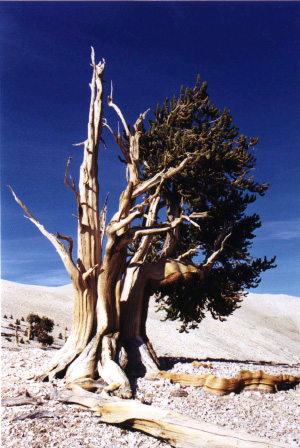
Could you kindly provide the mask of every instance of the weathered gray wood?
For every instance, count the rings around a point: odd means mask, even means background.
[[[19,416],[13,419],[12,421],[15,421],[24,420],[28,418],[31,419],[52,418],[58,419],[60,417],[57,417],[54,413],[50,411],[45,410],[43,411],[36,411],[29,413],[22,414]]]
[[[15,406],[31,404],[36,404],[38,401],[36,397],[32,397],[25,389],[25,393],[17,397],[5,397],[1,399],[1,406]]]
[[[99,417],[99,421],[106,423],[119,424],[139,430],[166,441],[175,447],[182,448],[229,448],[233,447],[238,448],[287,448],[287,445],[266,439],[261,438],[237,431],[219,427],[216,425],[208,423],[186,416],[177,412],[142,404],[132,400],[121,400],[116,398],[106,399],[78,388],[73,391],[64,391],[58,394],[58,400],[70,403],[76,403],[92,409]]]

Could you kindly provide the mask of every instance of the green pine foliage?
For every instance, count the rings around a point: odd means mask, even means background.
[[[49,333],[53,332],[54,321],[45,316],[41,317],[39,315],[31,313],[27,316],[26,320],[31,324],[31,335],[32,339],[36,338],[42,345],[52,345],[54,341],[53,337]]]
[[[201,246],[196,252],[190,254],[185,260],[192,261],[201,268],[212,253],[219,249],[224,239],[227,235],[226,243],[217,261],[201,282],[196,279],[193,283],[171,286],[156,293],[160,307],[166,311],[166,319],[178,319],[182,321],[181,331],[196,327],[209,310],[215,319],[223,320],[237,308],[245,295],[245,290],[259,285],[261,273],[274,267],[275,256],[272,260],[255,258],[250,255],[251,242],[261,224],[258,214],[246,215],[246,208],[256,200],[257,195],[263,196],[268,188],[269,184],[256,182],[253,176],[253,171],[256,165],[254,150],[259,138],[248,138],[238,132],[228,109],[220,110],[210,102],[206,82],[201,84],[199,75],[194,88],[181,88],[179,99],[175,95],[172,101],[167,98],[162,106],[158,104],[147,129],[141,126],[140,153],[143,180],[149,179],[157,173],[179,164],[190,153],[193,157],[184,170],[170,179],[164,181],[161,187],[162,199],[160,209],[162,215],[169,200],[175,201],[181,212],[187,214],[209,211],[208,218],[195,219],[201,228],[186,223],[180,224],[180,236],[171,258],[176,258],[191,249]],[[166,235],[154,237],[147,261],[155,261],[162,257],[161,253]],[[134,252],[138,241],[128,249]]]

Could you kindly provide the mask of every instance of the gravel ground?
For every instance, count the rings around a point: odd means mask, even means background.
[[[92,448],[112,448],[123,447],[163,448],[171,445],[135,431],[125,430],[120,427],[99,423],[97,418],[90,412],[52,400],[53,386],[63,390],[65,386],[64,380],[55,380],[52,384],[36,382],[32,377],[42,371],[44,366],[53,355],[53,349],[43,349],[27,345],[20,348],[2,348],[2,397],[15,397],[27,390],[31,395],[39,397],[40,405],[27,405],[2,408],[2,448],[50,448],[54,447],[75,448],[79,447]],[[237,429],[255,435],[268,438],[287,444],[291,447],[300,447],[300,389],[279,392],[275,394],[263,394],[257,391],[218,397],[204,392],[201,388],[189,387],[184,388],[177,384],[171,384],[169,380],[148,381],[142,378],[132,382],[136,400],[144,403],[175,410],[194,417],[232,429]],[[209,361],[213,368],[194,367],[189,363],[167,357],[162,360],[165,366],[176,372],[200,374],[212,373],[217,376],[228,377],[237,376],[240,369],[263,370],[267,373],[277,375],[281,373],[299,375],[300,365],[260,363],[252,363]],[[53,418],[33,419],[13,421],[15,417],[37,410],[49,410],[54,414]]]

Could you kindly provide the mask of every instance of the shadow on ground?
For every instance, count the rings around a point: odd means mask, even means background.
[[[201,359],[197,358],[175,357],[170,357],[164,356],[159,358],[161,369],[165,370],[169,370],[173,368],[175,364],[179,363],[188,364],[194,361],[203,362],[216,362],[233,363],[235,364],[240,363],[244,364],[261,366],[262,365],[282,367],[300,367],[299,363],[292,364],[288,363],[278,363],[271,361],[267,361],[259,360],[261,361],[253,360],[240,360],[236,359],[216,358],[209,358]]]

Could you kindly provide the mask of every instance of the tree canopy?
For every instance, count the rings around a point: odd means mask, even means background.
[[[147,130],[141,123],[142,133],[140,140],[140,163],[142,167],[141,177],[145,181],[152,178],[162,171],[183,161],[188,154],[192,155],[190,162],[181,171],[170,178],[163,181],[160,192],[161,198],[159,209],[166,212],[168,221],[172,221],[184,213],[188,215],[208,213],[206,217],[193,218],[194,226],[189,222],[181,222],[177,229],[164,234],[156,235],[146,260],[153,261],[167,257],[186,260],[206,270],[205,278],[201,281],[171,284],[157,291],[157,298],[160,304],[160,308],[166,310],[166,319],[180,319],[183,323],[180,329],[195,328],[205,315],[205,311],[210,311],[213,317],[221,320],[233,312],[239,305],[247,289],[256,287],[261,280],[260,274],[274,266],[275,257],[269,259],[252,258],[250,253],[251,241],[255,236],[255,230],[261,226],[258,214],[246,215],[247,206],[256,200],[257,195],[263,196],[268,188],[268,184],[255,182],[253,172],[256,165],[256,159],[254,153],[259,138],[246,138],[234,125],[229,109],[220,110],[212,104],[208,95],[206,82],[201,83],[199,75],[193,88],[181,88],[179,97],[174,96],[173,100],[166,99],[162,106],[158,104]],[[134,252],[139,242],[129,249]],[[126,136],[124,132],[123,139],[126,147]],[[154,194],[154,187],[147,194]]]

